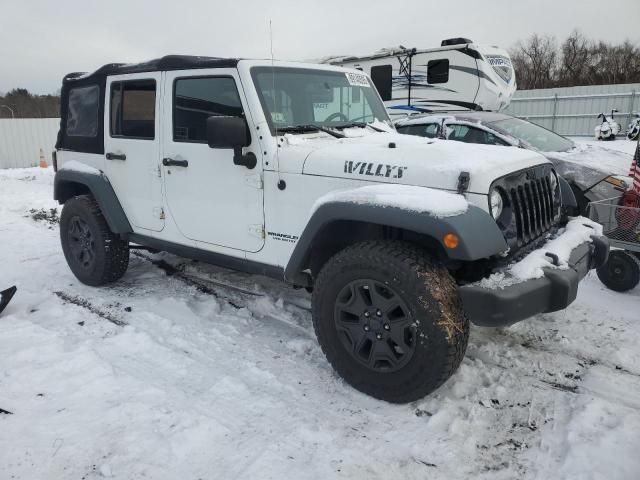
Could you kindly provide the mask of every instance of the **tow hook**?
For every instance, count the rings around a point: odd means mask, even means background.
[[[560,266],[560,263],[558,255],[550,252],[545,252],[545,255],[551,259],[554,266]]]

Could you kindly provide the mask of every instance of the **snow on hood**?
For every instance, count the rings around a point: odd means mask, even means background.
[[[470,172],[469,192],[486,194],[494,180],[513,172],[549,162],[546,158],[535,152],[523,149],[508,149],[502,147],[446,141],[402,134],[392,131],[380,133],[367,128],[352,128],[343,130],[347,138],[337,139],[322,132],[298,135],[285,135],[285,147],[306,150],[290,157],[307,156],[301,173],[322,176],[349,178],[374,182],[397,183],[449,190],[456,190],[460,172]]]
[[[568,262],[573,249],[586,242],[591,242],[591,235],[602,235],[602,226],[584,217],[576,217],[569,221],[564,230],[539,248],[530,253],[521,260],[508,266],[505,270],[494,273],[489,277],[478,282],[479,286],[491,289],[502,288],[528,280],[543,277],[545,268],[569,269]],[[547,251],[558,255],[559,266],[554,266],[546,255]]]
[[[376,205],[384,207],[393,207],[420,213],[425,213],[438,218],[449,217],[465,213],[468,207],[468,203],[462,195],[455,194],[444,191],[421,187],[393,184],[384,184],[380,185],[372,185],[345,190],[333,191],[319,198],[314,204],[313,212],[326,203],[339,202],[345,202]]]
[[[565,168],[569,171],[579,170],[585,168],[598,172],[600,178],[610,175],[620,175],[627,176],[632,158],[629,154],[596,145],[584,144],[576,144],[574,148],[563,152],[546,152],[549,157],[568,163]]]

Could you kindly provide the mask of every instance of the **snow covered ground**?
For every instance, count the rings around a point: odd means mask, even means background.
[[[612,141],[598,141],[591,137],[569,137],[576,143],[586,145],[592,145],[614,150],[632,155],[635,151],[636,146],[636,142],[629,141],[624,136],[620,136],[619,139]]]
[[[567,311],[541,315],[507,329],[473,329],[467,355],[459,371],[434,395],[409,405],[389,405],[356,392],[337,377],[324,358],[312,332],[309,295],[261,277],[240,274],[167,255],[132,254],[129,271],[121,281],[104,289],[81,286],[67,267],[60,248],[53,201],[51,169],[0,170],[0,288],[16,284],[19,291],[0,319],[0,408],[12,414],[0,414],[0,479],[327,479],[335,478],[390,479],[640,479],[640,288],[623,295],[606,290],[592,273],[583,283],[577,300]]]

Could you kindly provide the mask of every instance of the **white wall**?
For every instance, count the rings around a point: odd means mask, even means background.
[[[47,118],[43,119],[0,119],[0,169],[35,166],[39,164],[40,154],[41,147],[47,161],[51,165],[51,153],[54,149],[60,122],[60,118]]]
[[[621,136],[625,133],[632,114],[640,110],[640,84],[630,84],[585,86],[517,91],[505,113],[524,118],[563,135],[581,135],[592,136],[596,125],[601,122],[596,116],[600,113],[609,114],[614,107],[620,112],[615,114],[615,118],[622,126]]]

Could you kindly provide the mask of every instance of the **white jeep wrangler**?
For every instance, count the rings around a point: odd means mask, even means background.
[[[118,279],[127,271],[130,243],[277,279],[313,290],[313,322],[319,343],[336,371],[355,388],[389,402],[406,402],[421,398],[446,381],[461,363],[468,342],[469,321],[486,326],[508,325],[538,313],[563,309],[575,299],[578,283],[588,270],[606,261],[608,246],[588,219],[574,219],[565,228],[561,213],[563,197],[572,199],[546,158],[527,150],[461,144],[395,134],[377,91],[362,72],[324,65],[179,56],[170,56],[140,64],[109,64],[90,74],[69,74],[63,79],[61,124],[56,150],[55,199],[63,205],[60,228],[62,247],[70,268],[81,282],[95,287]]]

